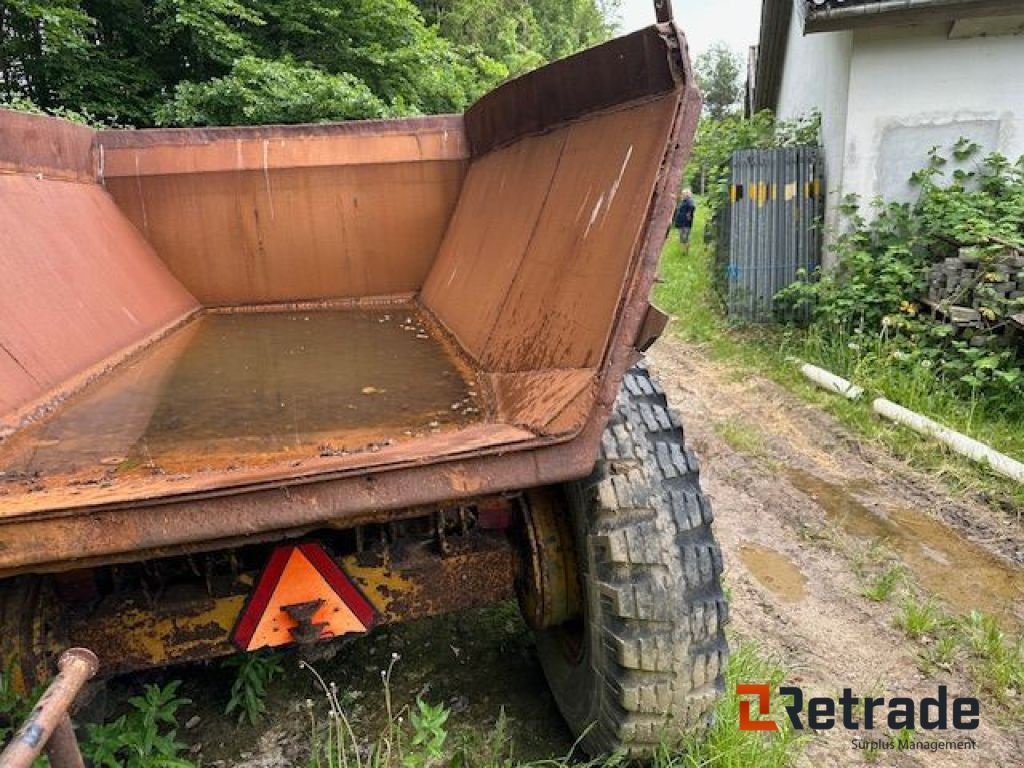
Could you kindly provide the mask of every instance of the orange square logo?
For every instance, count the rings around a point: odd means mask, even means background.
[[[751,701],[747,699],[739,699],[739,731],[778,731],[778,724],[771,720],[760,720],[751,718]],[[770,712],[770,687],[766,684],[738,684],[736,688],[737,696],[756,696],[758,700],[758,711],[760,716],[767,716]]]

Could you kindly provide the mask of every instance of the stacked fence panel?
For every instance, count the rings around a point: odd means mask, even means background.
[[[741,150],[734,153],[731,162],[729,197],[719,221],[719,256],[723,262],[723,280],[730,315],[738,319],[759,322],[772,319],[775,295],[798,278],[801,269],[810,275],[820,264],[821,248],[822,188],[822,164],[817,146],[795,146],[782,148]]]

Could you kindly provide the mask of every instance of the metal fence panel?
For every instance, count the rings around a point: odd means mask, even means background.
[[[811,272],[820,265],[823,198],[822,164],[817,146],[795,146],[769,149],[738,150],[731,158],[729,198],[720,215],[718,249],[723,265],[724,288],[730,315],[748,321],[762,322],[773,319],[773,299],[779,291],[795,281],[801,269]]]

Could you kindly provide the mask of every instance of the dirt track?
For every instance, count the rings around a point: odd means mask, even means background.
[[[939,682],[949,685],[951,694],[973,694],[975,686],[959,671],[927,677],[918,670],[918,647],[894,627],[895,602],[873,603],[861,596],[864,568],[870,571],[880,554],[902,561],[923,592],[939,594],[958,613],[976,607],[998,613],[1007,627],[1024,619],[1024,536],[1017,525],[975,501],[951,499],[943,485],[850,436],[835,420],[772,383],[716,365],[669,336],[655,347],[649,361],[687,425],[687,438],[702,459],[703,481],[715,507],[717,531],[726,559],[734,635],[739,641],[753,640],[788,668],[788,683],[800,685],[811,695],[838,695],[845,686],[867,696],[932,696]],[[394,699],[401,705],[417,695],[450,704],[456,738],[483,739],[504,709],[517,758],[563,756],[572,743],[548,695],[527,632],[510,605],[488,611],[398,627],[343,645],[336,657],[317,666],[351,696],[357,728],[370,732],[381,716],[380,671],[394,651],[403,654],[394,674]],[[200,726],[187,734],[208,765],[292,766],[308,744],[308,720],[302,702],[316,694],[310,680],[289,661],[286,681],[273,687],[268,724],[238,729],[217,716],[226,682],[194,679],[188,685],[193,698],[206,701]],[[881,755],[874,765],[923,766],[1024,766],[1024,726],[994,715],[983,698],[977,752]],[[851,748],[849,733],[835,731],[814,737],[799,764],[811,766],[867,765],[865,753]]]
[[[917,669],[917,647],[892,625],[897,608],[865,599],[855,570],[873,543],[881,540],[926,592],[939,595],[953,610],[983,609],[999,613],[1010,626],[1024,618],[1024,581],[1019,565],[1024,552],[1022,531],[1000,514],[972,501],[952,499],[940,483],[857,441],[832,418],[769,381],[736,373],[711,363],[695,350],[671,338],[656,345],[649,361],[688,427],[687,438],[702,460],[704,486],[715,506],[717,533],[725,554],[734,633],[776,653],[790,671],[790,681],[818,695],[836,695],[846,686],[863,695],[934,695],[937,684],[946,682],[952,692],[971,693],[972,683],[953,674],[927,678]],[[882,756],[879,765],[950,765],[1007,766],[1024,764],[1024,726],[983,718],[976,752]],[[806,753],[809,765],[864,765],[865,756],[851,747],[849,733],[833,732],[814,739]]]

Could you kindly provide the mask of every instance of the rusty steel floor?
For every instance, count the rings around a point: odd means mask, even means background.
[[[388,308],[274,312],[240,311],[202,315],[68,400],[48,419],[18,433],[0,448],[0,485],[15,486],[98,483],[128,476],[229,470],[294,460],[378,451],[387,446],[482,421],[485,409],[474,374],[414,306],[402,305]]]

